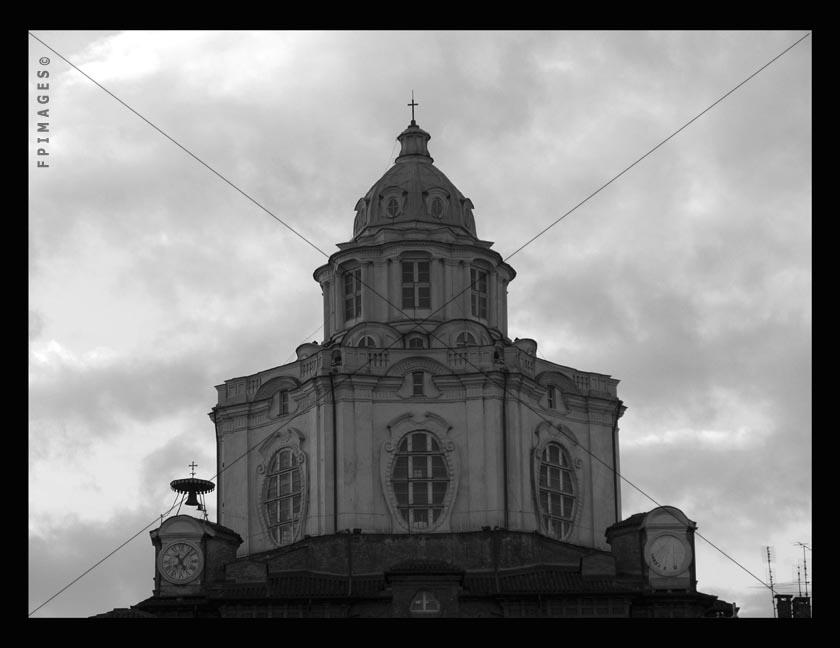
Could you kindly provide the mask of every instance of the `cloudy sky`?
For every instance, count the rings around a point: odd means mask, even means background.
[[[509,336],[536,338],[542,358],[621,379],[619,394],[629,409],[619,423],[622,474],[657,500],[683,509],[704,536],[764,580],[761,546],[776,547],[775,580],[790,583],[802,554],[794,541],[812,541],[811,400],[811,38],[807,39],[509,261],[519,273],[509,289]],[[215,384],[290,361],[299,343],[321,338],[321,294],[311,274],[324,258],[38,42],[30,37],[29,280],[29,611],[165,511],[173,503],[168,481],[185,475],[192,459],[204,478],[215,472],[214,430],[207,416],[216,399]],[[411,89],[418,100],[417,122],[432,135],[429,147],[437,165],[474,204],[478,234],[506,256],[806,32],[35,32],[37,36],[327,252],[351,237],[355,203],[394,161],[397,134],[408,124]],[[85,616],[133,604],[152,594],[153,550],[146,531],[38,612],[35,616]],[[741,606],[743,616],[771,616],[770,596],[752,576],[697,538],[698,588]],[[37,95],[48,95],[50,143],[36,144]],[[622,489],[624,517],[655,506],[625,482]],[[38,70],[49,70],[49,90],[37,90]]]

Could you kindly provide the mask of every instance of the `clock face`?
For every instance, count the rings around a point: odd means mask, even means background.
[[[197,546],[183,541],[172,543],[162,551],[159,560],[159,568],[162,575],[171,582],[178,584],[185,583],[195,578],[199,575],[202,565],[202,555]]]
[[[661,535],[649,542],[646,554],[648,564],[653,571],[663,576],[674,576],[684,572],[690,561],[690,550],[678,537],[671,535]]]

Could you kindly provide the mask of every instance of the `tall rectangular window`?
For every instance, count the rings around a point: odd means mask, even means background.
[[[412,377],[413,395],[424,395],[424,372],[413,372]]]
[[[359,268],[344,272],[344,318],[346,322],[361,316],[361,269]]]
[[[473,268],[470,271],[471,295],[471,306],[472,316],[487,320],[488,310],[488,273],[484,271]]]
[[[430,261],[402,261],[402,308],[430,308]]]

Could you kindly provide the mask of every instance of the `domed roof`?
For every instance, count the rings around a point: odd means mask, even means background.
[[[428,154],[427,143],[431,136],[419,127],[412,118],[411,124],[397,137],[401,144],[401,150],[393,165],[356,204],[356,218],[354,224],[354,239],[364,232],[398,224],[410,225],[419,222],[463,228],[473,237],[477,237],[472,211],[474,207],[470,199],[465,197],[443,173],[433,165],[433,158]]]

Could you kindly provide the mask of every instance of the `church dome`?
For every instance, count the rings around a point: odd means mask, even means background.
[[[461,228],[473,237],[477,237],[473,215],[473,205],[434,164],[426,146],[431,136],[412,119],[411,123],[397,138],[401,145],[401,150],[393,165],[356,204],[356,218],[354,224],[354,239],[365,233],[370,233],[383,227],[415,225],[419,222],[435,225]]]

